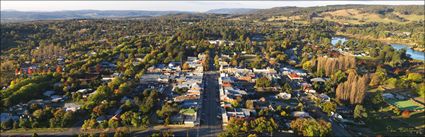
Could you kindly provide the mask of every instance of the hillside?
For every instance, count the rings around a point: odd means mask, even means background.
[[[101,11],[99,10],[79,10],[75,11],[66,11],[44,12],[33,12],[11,11],[1,11],[1,21],[4,22],[22,21],[45,20],[70,19],[94,18],[114,18],[135,17],[158,16],[174,14],[183,13],[188,13],[190,12],[174,11],[145,11],[139,10],[141,11],[125,10],[120,11],[110,10]]]
[[[243,8],[224,8],[220,9],[216,9],[210,10],[204,13],[220,14],[247,14],[252,13],[258,10],[259,9]]]
[[[311,7],[282,7],[260,10],[250,15],[253,17],[262,20],[273,21],[296,20],[302,20],[321,19],[341,23],[358,24],[375,22],[388,23],[390,22],[395,23],[407,23],[417,21],[424,20],[424,7],[419,5],[397,6],[370,5],[369,5],[331,5],[333,6]]]

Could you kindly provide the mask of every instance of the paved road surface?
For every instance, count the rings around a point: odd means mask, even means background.
[[[221,132],[221,128],[222,122],[217,116],[221,116],[221,112],[219,105],[219,100],[218,95],[219,97],[218,84],[218,73],[210,72],[204,74],[206,85],[203,95],[203,101],[201,111],[201,124],[200,129],[207,129],[205,130],[200,130],[200,136],[216,136]]]

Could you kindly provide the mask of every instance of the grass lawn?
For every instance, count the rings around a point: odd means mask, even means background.
[[[390,99],[386,99],[388,100],[384,100],[387,102],[394,105],[395,106],[396,106],[401,110],[408,110],[412,111],[417,110],[423,110],[424,108],[418,105],[414,102],[411,100],[400,100]]]
[[[396,118],[402,119],[407,122],[415,126],[415,127],[425,129],[425,112],[412,112],[410,115],[410,117],[405,119],[400,116],[399,116]]]
[[[26,129],[20,128],[18,129],[13,129],[5,131],[3,132],[6,133],[32,133],[32,132],[36,133],[40,133],[55,132],[62,132],[68,130],[68,128],[40,128]]]
[[[425,129],[425,121],[424,123],[425,117],[425,112],[412,112],[410,117],[408,118],[403,118],[400,116],[393,113],[389,106],[384,108],[379,112],[377,111],[372,111],[368,113],[368,117],[366,121],[365,121],[367,126],[377,135],[380,134],[380,135],[389,136],[417,136],[417,134],[411,132],[421,131]],[[421,129],[416,129],[412,127],[420,128]]]

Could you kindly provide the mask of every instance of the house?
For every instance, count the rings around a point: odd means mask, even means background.
[[[172,99],[176,102],[182,102],[188,100],[196,100],[200,98],[200,96],[198,95],[183,95],[175,97]]]
[[[62,97],[57,95],[53,95],[52,97],[51,95],[51,102],[57,102],[55,103],[63,101],[63,98]]]
[[[294,113],[293,111],[291,115],[294,117],[299,118],[303,118],[310,117],[309,113],[302,111],[294,111]]]
[[[177,115],[172,115],[170,118],[170,122],[174,124],[179,124],[184,123],[184,116],[180,114],[175,114]]]
[[[384,99],[394,99],[395,98],[393,94],[389,93],[383,93],[382,96]]]
[[[173,70],[181,70],[180,66],[181,66],[182,63],[180,62],[170,62],[168,65],[169,68]]]
[[[196,124],[196,112],[194,116],[186,115],[184,117],[184,124],[190,126],[195,126]]]
[[[156,73],[151,73],[153,74],[147,74],[143,75],[140,79],[140,83],[144,84],[155,83],[168,83],[169,81],[170,76],[168,76]]]
[[[275,74],[278,72],[276,70],[268,67],[265,69],[258,69],[254,68],[253,71],[255,73],[271,74]]]
[[[42,94],[45,96],[49,97],[53,95],[54,93],[55,95],[55,91],[54,91],[48,90],[50,91],[46,91]]]
[[[108,121],[109,117],[108,119],[107,117],[103,115],[96,118],[97,123],[101,123],[105,121]]]
[[[1,123],[6,121],[10,120],[10,119],[14,121],[18,121],[19,119],[19,117],[18,116],[14,116],[10,113],[1,113],[0,116],[0,121]]]
[[[80,89],[75,92],[80,93],[84,94],[90,91],[92,91],[92,89]]]
[[[182,108],[198,108],[199,106],[198,101],[190,100],[186,100],[188,101],[183,101],[183,103],[179,106]]]
[[[80,109],[81,105],[79,105],[75,103],[65,103],[63,108],[67,111],[73,111],[74,112]]]
[[[320,98],[322,102],[329,102],[330,101],[330,97],[324,93],[323,93],[319,95],[319,99]]]
[[[277,94],[276,97],[277,98],[283,99],[287,100],[291,98],[291,94],[282,92],[282,93]]]
[[[299,74],[293,73],[291,73],[287,75],[290,80],[302,80],[303,78],[298,75]]]
[[[326,80],[322,78],[321,78],[317,77],[319,78],[313,78],[309,80],[312,82],[325,82]]]

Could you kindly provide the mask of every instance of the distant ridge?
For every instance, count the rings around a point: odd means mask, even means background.
[[[192,12],[180,11],[155,11],[133,10],[86,10],[64,11],[51,11],[47,12],[43,11],[21,11],[5,10],[1,10],[1,20],[5,22],[22,21],[45,20],[70,19],[94,18],[113,18],[136,17],[148,17],[168,15],[175,14],[188,13]]]
[[[215,9],[209,10],[205,13],[220,14],[247,14],[252,13],[258,10],[259,9],[245,8],[223,8],[219,9]]]

